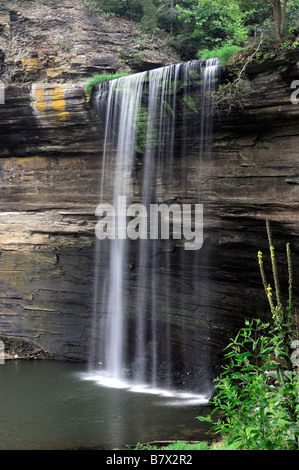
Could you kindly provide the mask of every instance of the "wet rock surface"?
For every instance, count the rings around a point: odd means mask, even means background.
[[[8,360],[28,360],[47,359],[51,360],[56,359],[55,355],[47,352],[42,349],[37,345],[31,342],[28,342],[22,339],[5,337],[0,336],[0,340],[3,344],[3,349],[1,359],[5,361]]]
[[[138,48],[131,24],[113,18],[107,26],[102,18],[65,0],[59,8],[55,2],[47,1],[27,8],[9,5],[0,8],[1,44],[0,48],[1,80],[11,82],[6,85],[6,104],[0,106],[0,169],[1,183],[0,216],[0,327],[2,337],[22,339],[57,357],[84,360],[88,358],[93,315],[95,251],[95,211],[98,201],[102,162],[103,123],[97,119],[84,91],[84,78],[103,71],[138,70],[165,65],[172,60],[145,43]],[[291,73],[282,74],[275,65],[249,69],[251,88],[244,114],[219,115],[214,123],[212,154],[207,158],[199,160],[200,139],[195,109],[190,109],[184,124],[193,129],[191,138],[184,142],[183,120],[176,131],[171,191],[162,188],[161,195],[168,203],[182,199],[191,203],[201,199],[204,203],[204,248],[195,254],[185,252],[182,263],[182,248],[174,242],[170,249],[157,253],[157,312],[163,333],[167,319],[171,319],[173,347],[180,357],[172,370],[179,378],[190,373],[194,377],[194,364],[205,364],[215,372],[223,356],[223,348],[231,335],[243,324],[244,318],[261,316],[269,319],[268,307],[259,274],[257,251],[268,253],[265,219],[270,218],[284,287],[287,282],[285,243],[290,242],[292,247],[295,279],[299,272],[298,255],[299,189],[299,106],[290,102],[290,80],[298,79],[299,52],[286,58]],[[146,279],[138,280],[133,264],[127,268],[130,279],[129,300],[142,288],[145,296],[150,294]],[[134,174],[136,202],[142,175],[142,167],[137,162]],[[171,287],[171,308],[165,309],[165,278]],[[105,282],[107,257],[104,251],[101,260],[101,280]],[[188,147],[188,158],[182,163],[181,150],[183,143]],[[270,257],[265,262],[270,283]],[[166,272],[166,259],[172,271]],[[137,247],[131,245],[132,257]],[[12,53],[7,55],[8,44]]]

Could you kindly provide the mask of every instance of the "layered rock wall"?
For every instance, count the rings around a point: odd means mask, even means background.
[[[0,211],[1,335],[26,339],[59,356],[86,360],[90,333],[93,296],[94,242],[95,209],[98,202],[102,144],[96,119],[84,89],[86,83],[94,74],[137,71],[166,65],[176,60],[159,44],[141,35],[137,24],[116,18],[106,18],[91,9],[91,5],[78,2],[49,0],[22,4],[9,0],[0,6],[0,77],[5,86],[5,105],[0,105],[0,158],[1,188]]]
[[[0,212],[0,329],[3,336],[24,338],[61,357],[87,359],[92,325],[94,278],[95,209],[98,201],[102,151],[102,123],[98,121],[84,91],[86,78],[96,72],[145,69],[169,64],[170,59],[144,41],[136,58],[136,43],[130,24],[116,19],[109,23],[93,13],[73,6],[73,2],[63,2],[63,9],[54,6],[55,2],[47,1],[42,8],[1,7],[1,40],[2,80],[10,83],[5,85],[5,105],[0,105],[0,164],[1,186]],[[179,345],[193,362],[209,362],[212,368],[222,358],[222,349],[230,335],[250,316],[269,316],[256,258],[258,250],[268,253],[265,218],[271,219],[284,284],[287,278],[285,259],[285,243],[290,240],[294,256],[295,280],[299,273],[298,253],[299,155],[299,105],[291,104],[291,81],[299,78],[299,51],[285,57],[288,73],[282,74],[276,64],[248,68],[251,87],[244,113],[227,115],[224,111],[214,121],[213,145],[210,157],[199,160],[200,132],[194,127],[196,111],[190,108],[184,124],[193,128],[192,139],[187,142],[188,157],[184,164],[184,182],[164,194],[169,202],[181,196],[195,202],[200,194],[204,203],[204,249],[196,254],[188,252],[181,263],[180,251],[177,246],[169,253],[157,253],[158,276],[157,307],[162,327],[170,316],[173,327],[172,342]],[[182,129],[178,128],[176,134],[176,150],[173,169],[173,182],[180,180],[182,172]],[[163,311],[165,275],[172,286],[172,307]],[[132,268],[130,274],[130,296],[134,297],[138,288],[148,292],[147,282],[138,285]],[[136,201],[143,168],[136,164]],[[119,46],[123,48],[127,40],[129,45],[120,57]],[[172,271],[165,274],[166,256]],[[106,262],[103,258],[102,279],[104,283]],[[270,259],[264,263],[270,276]],[[8,43],[14,52],[8,56]]]

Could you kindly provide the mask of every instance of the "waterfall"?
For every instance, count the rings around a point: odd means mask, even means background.
[[[104,132],[104,142],[101,180],[99,186],[99,206],[101,210],[97,214],[101,230],[108,230],[106,237],[95,240],[94,309],[90,361],[93,368],[100,368],[107,377],[117,382],[129,379],[137,384],[147,384],[152,387],[172,388],[174,372],[172,357],[175,341],[172,337],[169,315],[172,309],[180,309],[179,292],[173,302],[174,288],[171,284],[171,276],[177,276],[171,255],[174,251],[180,252],[176,259],[184,261],[184,250],[181,241],[174,242],[175,237],[167,239],[150,238],[148,231],[142,232],[145,215],[141,208],[148,209],[151,204],[171,203],[184,204],[185,180],[188,169],[189,133],[187,121],[190,110],[197,116],[198,133],[201,137],[198,159],[211,147],[208,143],[211,132],[210,104],[207,94],[216,87],[219,71],[218,59],[207,61],[191,61],[112,80],[98,86],[93,99],[94,108]],[[135,239],[127,239],[126,226],[134,217],[138,217],[139,223]],[[174,163],[179,154],[182,168],[177,169]],[[116,218],[108,217],[111,205],[115,210]],[[161,306],[161,294],[158,303],[156,293],[163,291],[163,301]],[[128,214],[125,209],[131,205],[132,210]],[[175,230],[175,218],[171,226]],[[109,234],[108,225],[114,233]],[[193,94],[200,97],[195,101]]]

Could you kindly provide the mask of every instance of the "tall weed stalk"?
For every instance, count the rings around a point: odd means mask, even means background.
[[[246,320],[245,325],[231,341],[225,349],[227,361],[222,373],[215,381],[215,389],[216,393],[213,399],[214,409],[210,416],[197,418],[214,424],[211,430],[221,434],[223,439],[239,449],[256,450],[289,450],[298,449],[299,425],[298,372],[298,365],[294,351],[294,340],[296,336],[296,326],[294,318],[293,293],[293,276],[290,243],[286,247],[286,253],[288,269],[288,301],[284,304],[279,277],[278,266],[271,231],[270,223],[267,219],[266,224],[270,251],[274,288],[273,290],[267,280],[264,268],[262,252],[258,251],[258,260],[262,280],[272,315],[272,322],[264,323],[259,319]],[[214,416],[217,411],[220,416],[215,423]]]

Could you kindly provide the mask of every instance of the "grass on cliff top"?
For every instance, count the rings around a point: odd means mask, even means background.
[[[132,74],[129,73],[117,73],[113,74],[106,74],[96,75],[94,76],[86,83],[85,88],[86,93],[90,96],[93,89],[96,85],[115,79],[127,76]]]
[[[235,450],[234,445],[229,445],[226,443],[221,441],[219,442],[214,442],[210,443],[203,441],[196,443],[189,443],[181,441],[177,441],[170,444],[163,445],[147,444],[139,444],[135,447],[130,449],[131,450],[141,451],[148,450],[170,450],[183,451],[187,450],[191,451],[196,450]],[[121,450],[119,449],[113,449],[116,450]]]
[[[237,46],[231,45],[227,45],[220,48],[218,48],[211,50],[206,50],[200,51],[197,56],[201,59],[205,59],[218,58],[220,59],[221,66],[224,67],[227,65],[229,59],[243,48]]]

